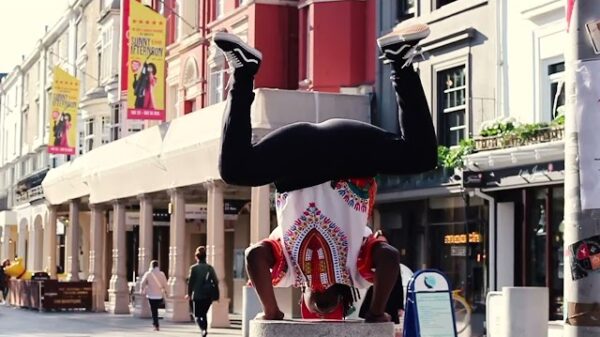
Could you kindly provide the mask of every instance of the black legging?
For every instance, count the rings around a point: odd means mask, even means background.
[[[278,191],[283,192],[312,186],[336,179],[373,177],[379,174],[416,174],[435,168],[437,161],[437,143],[430,113],[419,77],[411,66],[402,69],[395,65],[391,76],[399,108],[399,122],[401,136],[364,122],[345,119],[333,119],[320,123],[294,123],[273,131],[255,144],[251,144],[251,130],[250,108],[254,98],[253,90],[253,78],[234,74],[235,80],[229,95],[228,107],[225,113],[221,153],[219,167],[222,179],[230,185],[258,186],[274,183]]]

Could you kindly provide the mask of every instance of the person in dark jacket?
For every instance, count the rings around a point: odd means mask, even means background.
[[[202,336],[207,336],[207,313],[213,301],[219,300],[218,278],[213,267],[206,263],[206,251],[205,247],[201,246],[196,249],[195,255],[197,263],[190,267],[188,279],[188,290],[187,299],[192,299],[194,316],[197,323],[201,330]]]

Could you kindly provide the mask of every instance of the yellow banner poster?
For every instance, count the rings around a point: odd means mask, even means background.
[[[54,76],[52,86],[50,117],[50,134],[48,148],[48,153],[55,154],[75,155],[77,146],[77,116],[79,101],[79,80],[60,68],[55,66],[53,74]]]
[[[129,52],[127,63],[128,88],[127,93],[127,113],[128,119],[165,120],[165,94],[166,20],[163,16],[135,0],[129,0],[130,7],[129,22],[129,42],[127,47]]]

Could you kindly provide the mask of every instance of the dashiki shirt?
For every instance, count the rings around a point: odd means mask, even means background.
[[[281,287],[309,287],[314,290],[322,291],[334,284],[343,284],[359,288],[366,288],[371,285],[357,271],[357,259],[364,239],[372,234],[367,225],[371,205],[370,188],[374,188],[374,179],[360,180],[343,180],[325,183],[311,187],[277,194],[275,202],[278,222],[278,226],[271,234],[270,239],[281,245],[286,262],[273,280],[274,286]]]

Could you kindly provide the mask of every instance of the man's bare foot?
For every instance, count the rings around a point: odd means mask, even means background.
[[[390,322],[391,320],[391,316],[385,312],[381,314],[375,315],[369,312],[368,311],[365,318],[365,322],[369,323],[373,323]]]
[[[255,320],[283,320],[284,316],[284,313],[279,310],[275,311],[277,312],[271,314],[263,313],[259,313],[255,318]]]

